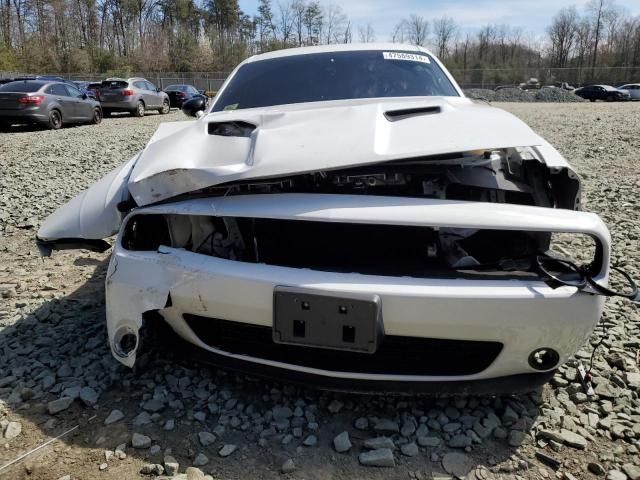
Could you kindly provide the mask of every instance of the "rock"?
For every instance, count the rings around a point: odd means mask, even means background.
[[[352,445],[350,441],[348,432],[344,431],[336,436],[333,440],[333,444],[335,449],[338,453],[343,453],[348,451],[351,449]]]
[[[417,437],[417,442],[419,446],[424,447],[429,447],[431,448],[439,446],[441,444],[441,440],[439,437],[433,436],[419,436],[421,437]]]
[[[511,430],[509,433],[508,442],[509,446],[518,447],[522,445],[528,439],[528,435],[524,432],[515,430]]]
[[[368,449],[374,450],[387,448],[392,450],[395,449],[395,445],[392,439],[387,437],[375,437],[377,438],[372,438],[364,440],[364,447]]]
[[[10,440],[17,437],[21,433],[22,429],[22,427],[21,423],[17,422],[9,422],[6,427],[4,433],[4,438],[8,440]]]
[[[590,462],[587,467],[589,471],[595,475],[600,476],[604,475],[606,472],[604,468],[601,464],[593,462]]]
[[[291,473],[296,470],[296,466],[294,462],[291,458],[289,458],[282,464],[281,469],[282,473],[285,474]]]
[[[272,414],[274,421],[277,421],[291,418],[293,415],[293,411],[288,407],[274,407],[272,410]]]
[[[453,452],[445,454],[442,460],[442,465],[446,472],[458,478],[463,478],[470,472],[475,462],[468,456],[460,453]]]
[[[175,420],[173,419],[167,419],[163,427],[163,430],[168,431],[172,431],[175,427]]]
[[[369,423],[367,418],[363,417],[357,418],[354,424],[355,428],[359,430],[365,430],[369,427]]]
[[[201,411],[198,411],[193,414],[194,421],[195,420],[201,423],[204,423],[206,419],[206,413]]]
[[[117,422],[123,419],[125,416],[122,411],[115,409],[110,412],[110,413],[104,421],[104,425],[107,426]]]
[[[160,453],[161,449],[160,445],[152,445],[149,450],[149,455],[153,455],[152,456],[157,454]]]
[[[577,449],[581,449],[583,450],[587,447],[588,443],[586,439],[580,435],[576,433],[569,431],[563,428],[560,433],[563,441],[565,444]]]
[[[503,423],[509,425],[515,423],[519,418],[518,414],[509,406],[507,406],[503,414],[502,419]]]
[[[359,462],[364,466],[387,467],[395,467],[395,461],[392,450],[388,448],[383,448],[379,449],[373,450],[361,453],[358,457]]]
[[[165,404],[161,401],[157,399],[153,398],[144,403],[141,407],[145,410],[153,413],[158,412],[165,408]]]
[[[205,474],[199,468],[193,467],[188,467],[185,472],[186,480],[205,480]]]
[[[630,480],[640,480],[640,467],[636,465],[629,463],[622,465],[622,469],[624,473],[628,476]]]
[[[152,443],[150,437],[134,432],[132,436],[131,443],[133,447],[137,449],[145,449],[150,447]]]
[[[331,401],[331,402],[327,407],[329,411],[330,412],[334,414],[340,412],[340,411],[343,407],[344,404],[338,400],[335,399]]]
[[[405,422],[404,422],[401,428],[400,434],[404,437],[409,437],[415,433],[416,431],[416,425],[413,421],[409,420]]]
[[[375,431],[381,433],[400,433],[400,428],[397,422],[392,421],[391,419],[380,419],[375,423],[374,428]]]
[[[193,462],[193,465],[197,467],[206,465],[209,461],[208,457],[202,453],[198,453],[200,454],[197,454]]]
[[[162,465],[158,464],[146,464],[141,468],[140,473],[146,475],[157,475],[155,476],[162,475],[164,472],[164,468]]]
[[[414,457],[418,455],[419,453],[419,449],[416,443],[412,442],[411,443],[405,444],[400,447],[400,450],[403,455],[410,457]]]
[[[54,415],[67,409],[72,404],[74,399],[70,397],[61,397],[61,398],[48,402],[47,406],[49,414]]]
[[[625,375],[625,381],[627,385],[627,387],[633,390],[640,390],[640,373],[632,372],[626,372]]]
[[[149,413],[145,411],[143,411],[134,418],[132,422],[133,426],[143,426],[152,423],[152,421],[151,417]]]
[[[311,434],[312,435],[308,435],[303,442],[303,445],[308,447],[312,447],[317,445],[318,441],[317,437],[315,435]]]
[[[97,403],[99,395],[93,388],[86,386],[80,390],[79,397],[86,405],[91,406],[95,405]]]
[[[103,471],[107,470],[108,466],[108,464],[106,463],[101,463],[99,466],[99,470],[102,471]]]
[[[537,432],[537,438],[543,438],[549,440],[553,440],[557,442],[562,443],[564,442],[564,438],[560,432],[553,431],[553,430],[542,429]]]
[[[225,458],[231,455],[232,454],[236,451],[238,447],[236,445],[232,444],[226,444],[219,450],[218,455],[221,457]]]
[[[627,477],[624,473],[617,470],[611,470],[607,473],[606,478],[606,480],[627,480]]]
[[[461,429],[463,424],[455,422],[451,422],[444,425],[443,424],[442,430],[447,433],[451,434]]]
[[[458,435],[454,435],[447,443],[448,446],[454,448],[464,448],[468,447],[472,445],[472,440],[469,436],[460,434]]]
[[[213,434],[209,432],[199,432],[198,435],[199,441],[202,446],[205,447],[209,445],[214,443],[217,439],[217,437]]]

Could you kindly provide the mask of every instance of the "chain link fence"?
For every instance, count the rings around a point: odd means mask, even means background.
[[[463,88],[494,88],[500,85],[517,85],[533,78],[537,79],[541,85],[552,84],[556,82],[566,82],[576,87],[596,83],[607,84],[617,86],[627,83],[640,83],[640,65],[630,67],[599,67],[592,69],[588,67],[572,68],[548,68],[544,67],[506,68],[450,69],[452,74]],[[201,90],[216,92],[221,86],[230,72],[110,72],[108,73],[68,73],[46,74],[59,76],[74,81],[100,81],[109,77],[119,77],[123,78],[142,77],[152,82],[162,89],[172,84],[190,84]],[[8,78],[23,75],[17,72],[0,72],[0,78]]]

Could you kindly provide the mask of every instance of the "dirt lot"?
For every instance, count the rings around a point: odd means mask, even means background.
[[[144,464],[171,466],[173,456],[181,473],[194,464],[217,479],[264,478],[418,478],[445,477],[452,471],[468,478],[579,478],[640,479],[640,310],[625,301],[608,301],[605,315],[606,339],[594,358],[594,395],[586,396],[576,376],[577,361],[587,364],[592,348],[589,344],[541,391],[514,397],[437,399],[336,395],[243,377],[173,358],[169,347],[161,343],[134,373],[118,365],[108,351],[104,324],[103,283],[108,253],[62,252],[42,261],[32,241],[37,225],[48,213],[141,149],[160,121],[183,120],[182,114],[106,119],[101,126],[84,126],[57,131],[21,130],[0,135],[0,431],[0,479],[140,479]],[[549,140],[572,162],[584,179],[584,207],[600,214],[610,227],[614,243],[614,260],[639,276],[640,256],[640,104],[499,104],[521,118]],[[394,468],[362,467],[358,456],[367,449],[364,442],[380,433],[392,438]],[[1,466],[77,425],[75,430],[6,469]],[[333,437],[347,431],[351,448],[345,453],[337,453]],[[557,471],[535,455],[541,452],[560,461]],[[191,470],[185,478],[204,478],[200,470]],[[603,330],[599,327],[590,344],[599,340]]]

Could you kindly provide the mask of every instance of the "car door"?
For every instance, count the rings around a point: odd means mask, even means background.
[[[56,102],[60,105],[63,121],[74,121],[77,117],[75,103],[74,99],[69,94],[63,83],[54,83],[47,89],[47,93],[53,96]]]
[[[150,106],[149,105],[149,100],[147,94],[146,86],[144,81],[138,80],[131,83],[132,88],[133,87],[135,95],[144,102],[146,107]]]
[[[67,84],[65,86],[70,96],[74,101],[74,107],[75,111],[76,119],[84,121],[92,119],[93,115],[93,102],[83,97],[87,97],[80,90],[75,87],[71,85]]]
[[[155,85],[148,81],[145,81],[147,88],[148,91],[153,102],[153,107],[161,107],[162,105],[162,101],[163,97],[161,92],[157,92],[157,89]]]

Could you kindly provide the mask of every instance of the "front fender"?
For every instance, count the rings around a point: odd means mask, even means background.
[[[129,195],[127,186],[128,178],[133,167],[139,156],[139,152],[125,164],[113,170],[92,186],[58,209],[45,219],[37,233],[36,239],[40,253],[44,256],[49,256],[52,250],[75,248],[84,248],[96,251],[104,251],[110,246],[102,240],[118,232],[122,216],[117,207],[119,203],[127,199]]]

